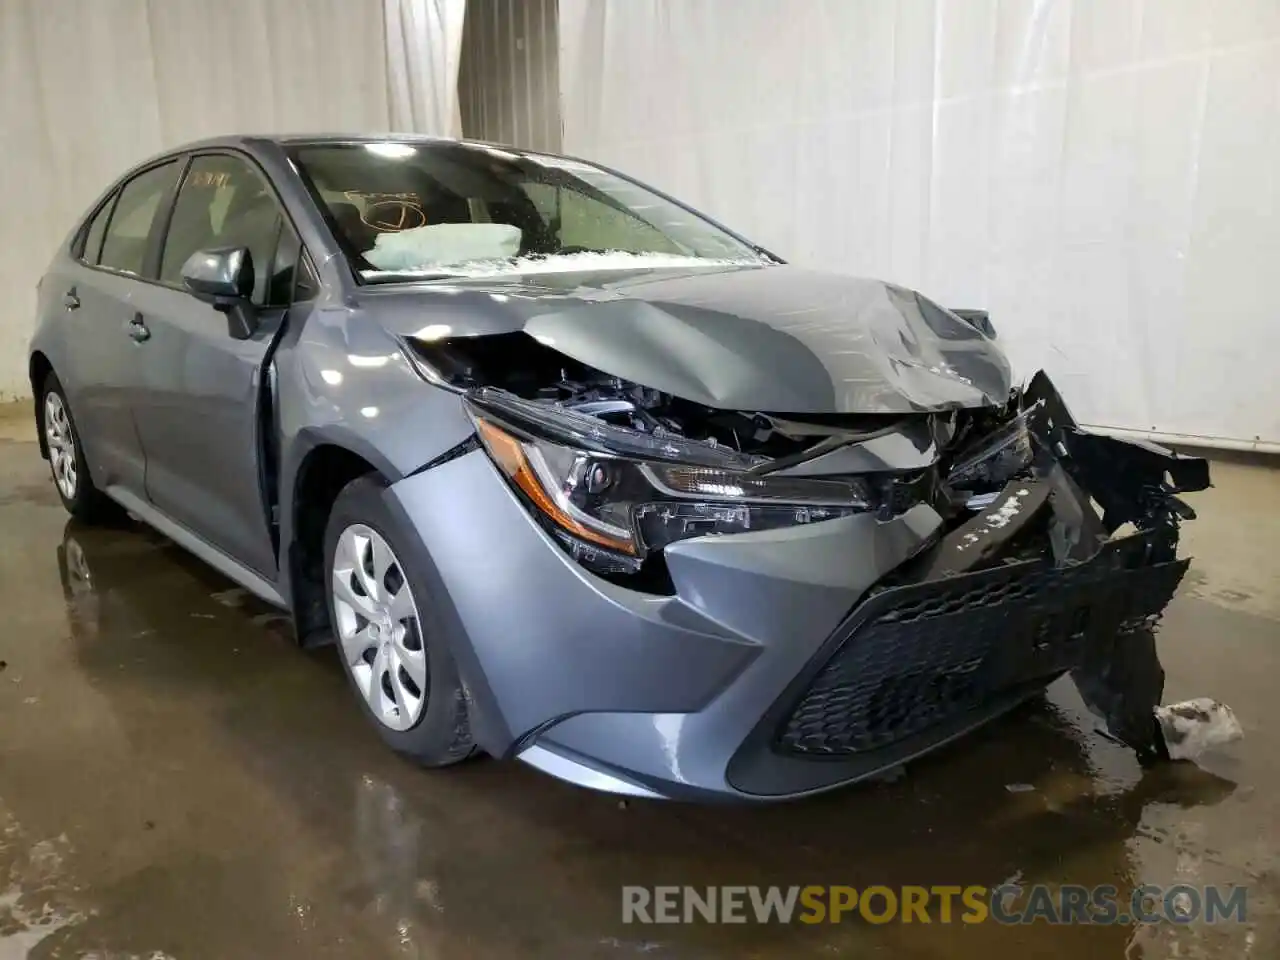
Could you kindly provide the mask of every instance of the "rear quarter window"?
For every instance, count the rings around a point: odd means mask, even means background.
[[[80,247],[77,253],[78,258],[88,264],[93,265],[98,263],[106,228],[117,194],[113,192],[92,216],[82,233]]]

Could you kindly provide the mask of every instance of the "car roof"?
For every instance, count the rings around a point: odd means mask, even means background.
[[[362,133],[320,133],[316,134],[228,134],[198,139],[169,147],[131,166],[113,182],[108,192],[147,168],[192,152],[217,149],[233,149],[243,151],[263,159],[264,148],[283,150],[301,146],[344,145],[384,142],[406,142],[468,148],[481,152],[488,150],[500,150],[505,153],[522,157],[551,157],[572,162],[587,162],[571,156],[527,149],[504,144],[410,133]]]
[[[220,147],[236,147],[249,150],[264,144],[273,144],[285,149],[302,146],[341,145],[386,142],[406,142],[422,144],[436,144],[474,148],[478,150],[498,149],[518,155],[563,156],[546,151],[531,150],[506,144],[412,133],[319,133],[315,134],[230,134],[206,138],[174,146],[163,152],[167,156],[191,151]]]

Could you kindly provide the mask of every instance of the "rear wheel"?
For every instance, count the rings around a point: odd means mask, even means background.
[[[42,389],[41,412],[41,426],[48,451],[48,457],[54,482],[64,506],[71,515],[84,522],[91,523],[115,519],[120,513],[119,507],[94,486],[64,390],[56,375],[51,372],[45,379]]]
[[[372,475],[353,480],[339,494],[328,521],[325,538],[325,580],[330,616],[342,664],[366,712],[383,738],[394,749],[428,766],[443,766],[465,759],[474,751],[465,694],[442,630],[432,615],[428,595],[409,548],[416,533],[402,529],[382,500],[383,485]]]

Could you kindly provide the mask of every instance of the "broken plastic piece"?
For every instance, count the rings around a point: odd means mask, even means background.
[[[1154,631],[1150,626],[1121,633],[1112,647],[1093,650],[1081,666],[1072,671],[1072,677],[1084,701],[1091,711],[1103,720],[1110,735],[1133,749],[1143,764],[1169,759],[1167,745],[1154,712],[1162,697],[1165,675],[1156,653]]]
[[[1068,469],[1084,489],[1102,506],[1104,531],[1111,533],[1130,521],[1141,527],[1195,517],[1193,510],[1175,495],[1202,490],[1210,486],[1208,463],[1202,458],[1185,456],[1155,444],[1137,440],[1125,440],[1080,430],[1062,399],[1042,370],[1034,376],[1023,395],[1024,403],[1039,405],[1039,409],[1032,418],[1032,430],[1039,436],[1043,445],[1069,464]]]

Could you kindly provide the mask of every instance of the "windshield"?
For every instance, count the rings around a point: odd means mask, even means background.
[[[411,279],[416,276],[462,276],[572,269],[595,269],[714,263],[768,262],[763,254],[686,209],[625,178],[580,161],[472,144],[379,142],[298,146],[289,153],[321,206],[356,272],[369,281]]]

